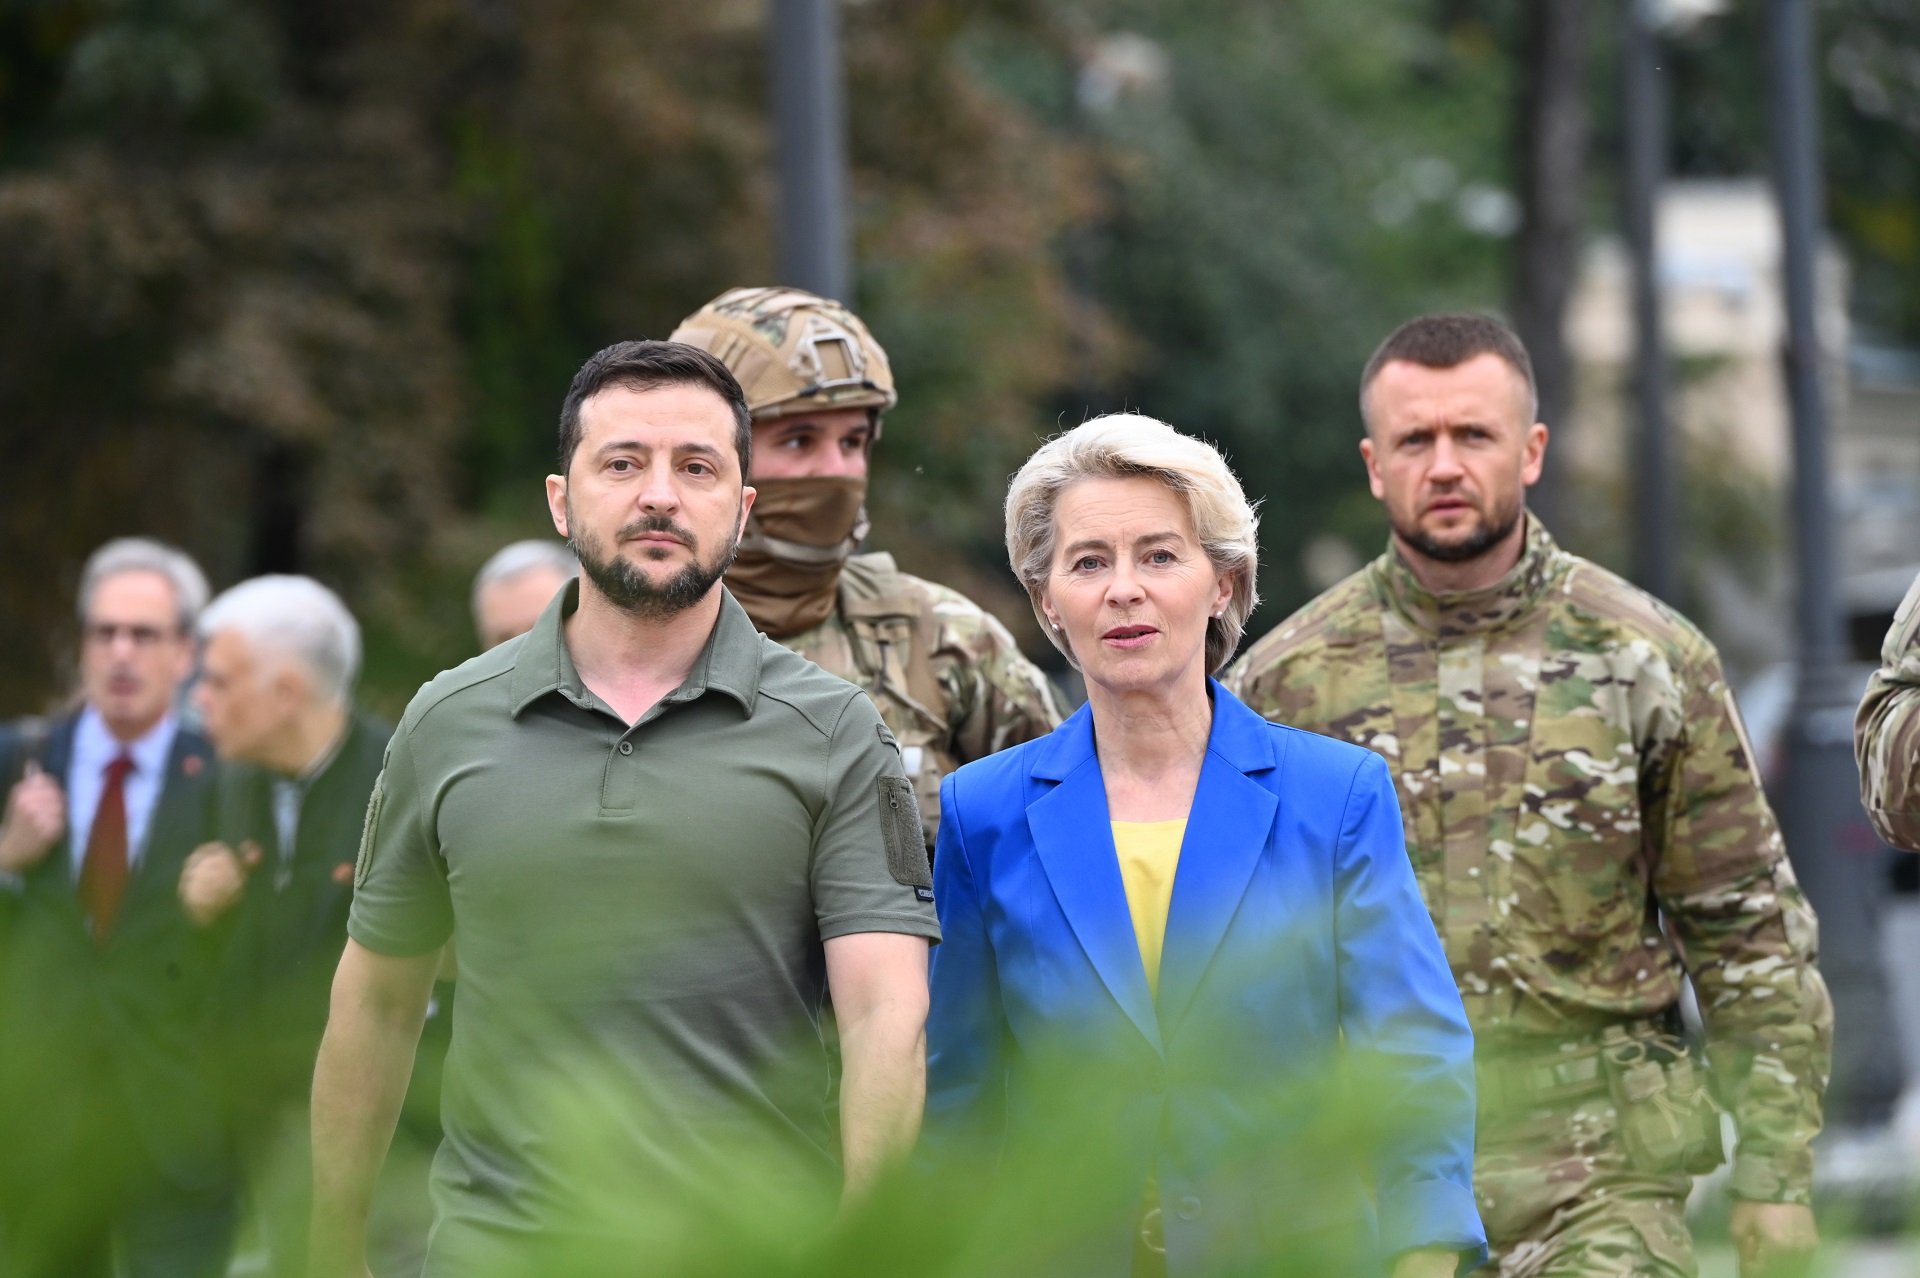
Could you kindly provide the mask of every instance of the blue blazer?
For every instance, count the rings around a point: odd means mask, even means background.
[[[1458,1249],[1474,1264],[1486,1257],[1471,1185],[1475,1101],[1471,1030],[1408,860],[1391,776],[1381,757],[1359,747],[1267,722],[1212,680],[1213,722],[1176,873],[1156,1000],[1146,980],[1118,867],[1089,706],[1047,736],[963,767],[943,781],[934,888],[944,940],[933,955],[927,1131],[934,1150],[1005,1131],[1011,1147],[1064,1121],[1088,1126],[1042,1137],[1055,1151],[1097,1143],[1122,1177],[1157,1183],[1170,1275],[1206,1272],[1295,1255],[1300,1238],[1344,1230],[1380,1258],[1425,1245]],[[1365,1068],[1365,1132],[1328,1159],[1324,1127],[1329,1079],[1357,1081]],[[1126,1274],[1135,1229],[1087,1232],[1059,1272]],[[1063,1074],[1081,1101],[1061,1103]]]

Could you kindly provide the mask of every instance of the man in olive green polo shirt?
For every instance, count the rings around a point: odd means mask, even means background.
[[[645,1225],[741,1193],[759,1177],[830,1183],[836,1169],[822,1007],[829,986],[841,1037],[839,1190],[857,1196],[913,1141],[923,1103],[927,944],[937,938],[924,844],[897,746],[862,693],[762,637],[720,583],[750,509],[748,414],[733,375],[703,351],[672,343],[636,342],[602,350],[577,374],[561,413],[561,473],[546,480],[552,517],[583,569],[530,632],[437,677],[416,696],[394,736],[366,824],[349,933],[314,1082],[314,1278],[363,1274],[366,1207],[400,1103],[440,947],[454,938],[461,959],[427,1275],[469,1275],[500,1262],[538,1265],[542,1245],[617,1247]]]

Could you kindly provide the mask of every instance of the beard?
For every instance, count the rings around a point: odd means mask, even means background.
[[[1389,522],[1395,535],[1409,547],[1427,559],[1442,563],[1455,564],[1468,562],[1486,554],[1510,535],[1521,517],[1522,503],[1516,500],[1509,505],[1496,505],[1482,513],[1476,527],[1452,540],[1443,540],[1423,528],[1417,520],[1392,515]]]
[[[737,532],[711,560],[701,560],[699,543],[690,530],[663,516],[649,516],[630,522],[615,534],[615,546],[647,533],[666,533],[679,539],[689,548],[693,560],[665,580],[657,583],[578,523],[570,506],[568,512],[569,527],[580,530],[568,539],[585,575],[612,604],[632,616],[653,620],[670,618],[702,601],[732,564],[739,548]]]

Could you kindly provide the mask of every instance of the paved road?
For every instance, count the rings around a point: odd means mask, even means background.
[[[1814,1270],[1815,1278],[1916,1278],[1920,1273],[1920,1239],[1906,1242],[1872,1242],[1847,1246],[1833,1245],[1823,1247],[1820,1259]],[[1737,1264],[1730,1248],[1708,1248],[1701,1251],[1701,1278],[1737,1278]]]

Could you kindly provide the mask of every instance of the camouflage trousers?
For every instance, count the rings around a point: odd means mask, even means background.
[[[1482,1114],[1475,1168],[1476,1195],[1492,1253],[1488,1272],[1502,1278],[1690,1278],[1698,1272],[1683,1213],[1692,1178],[1684,1173],[1653,1174],[1631,1165],[1617,1138],[1618,1119],[1612,1098],[1602,1093],[1519,1114]]]

